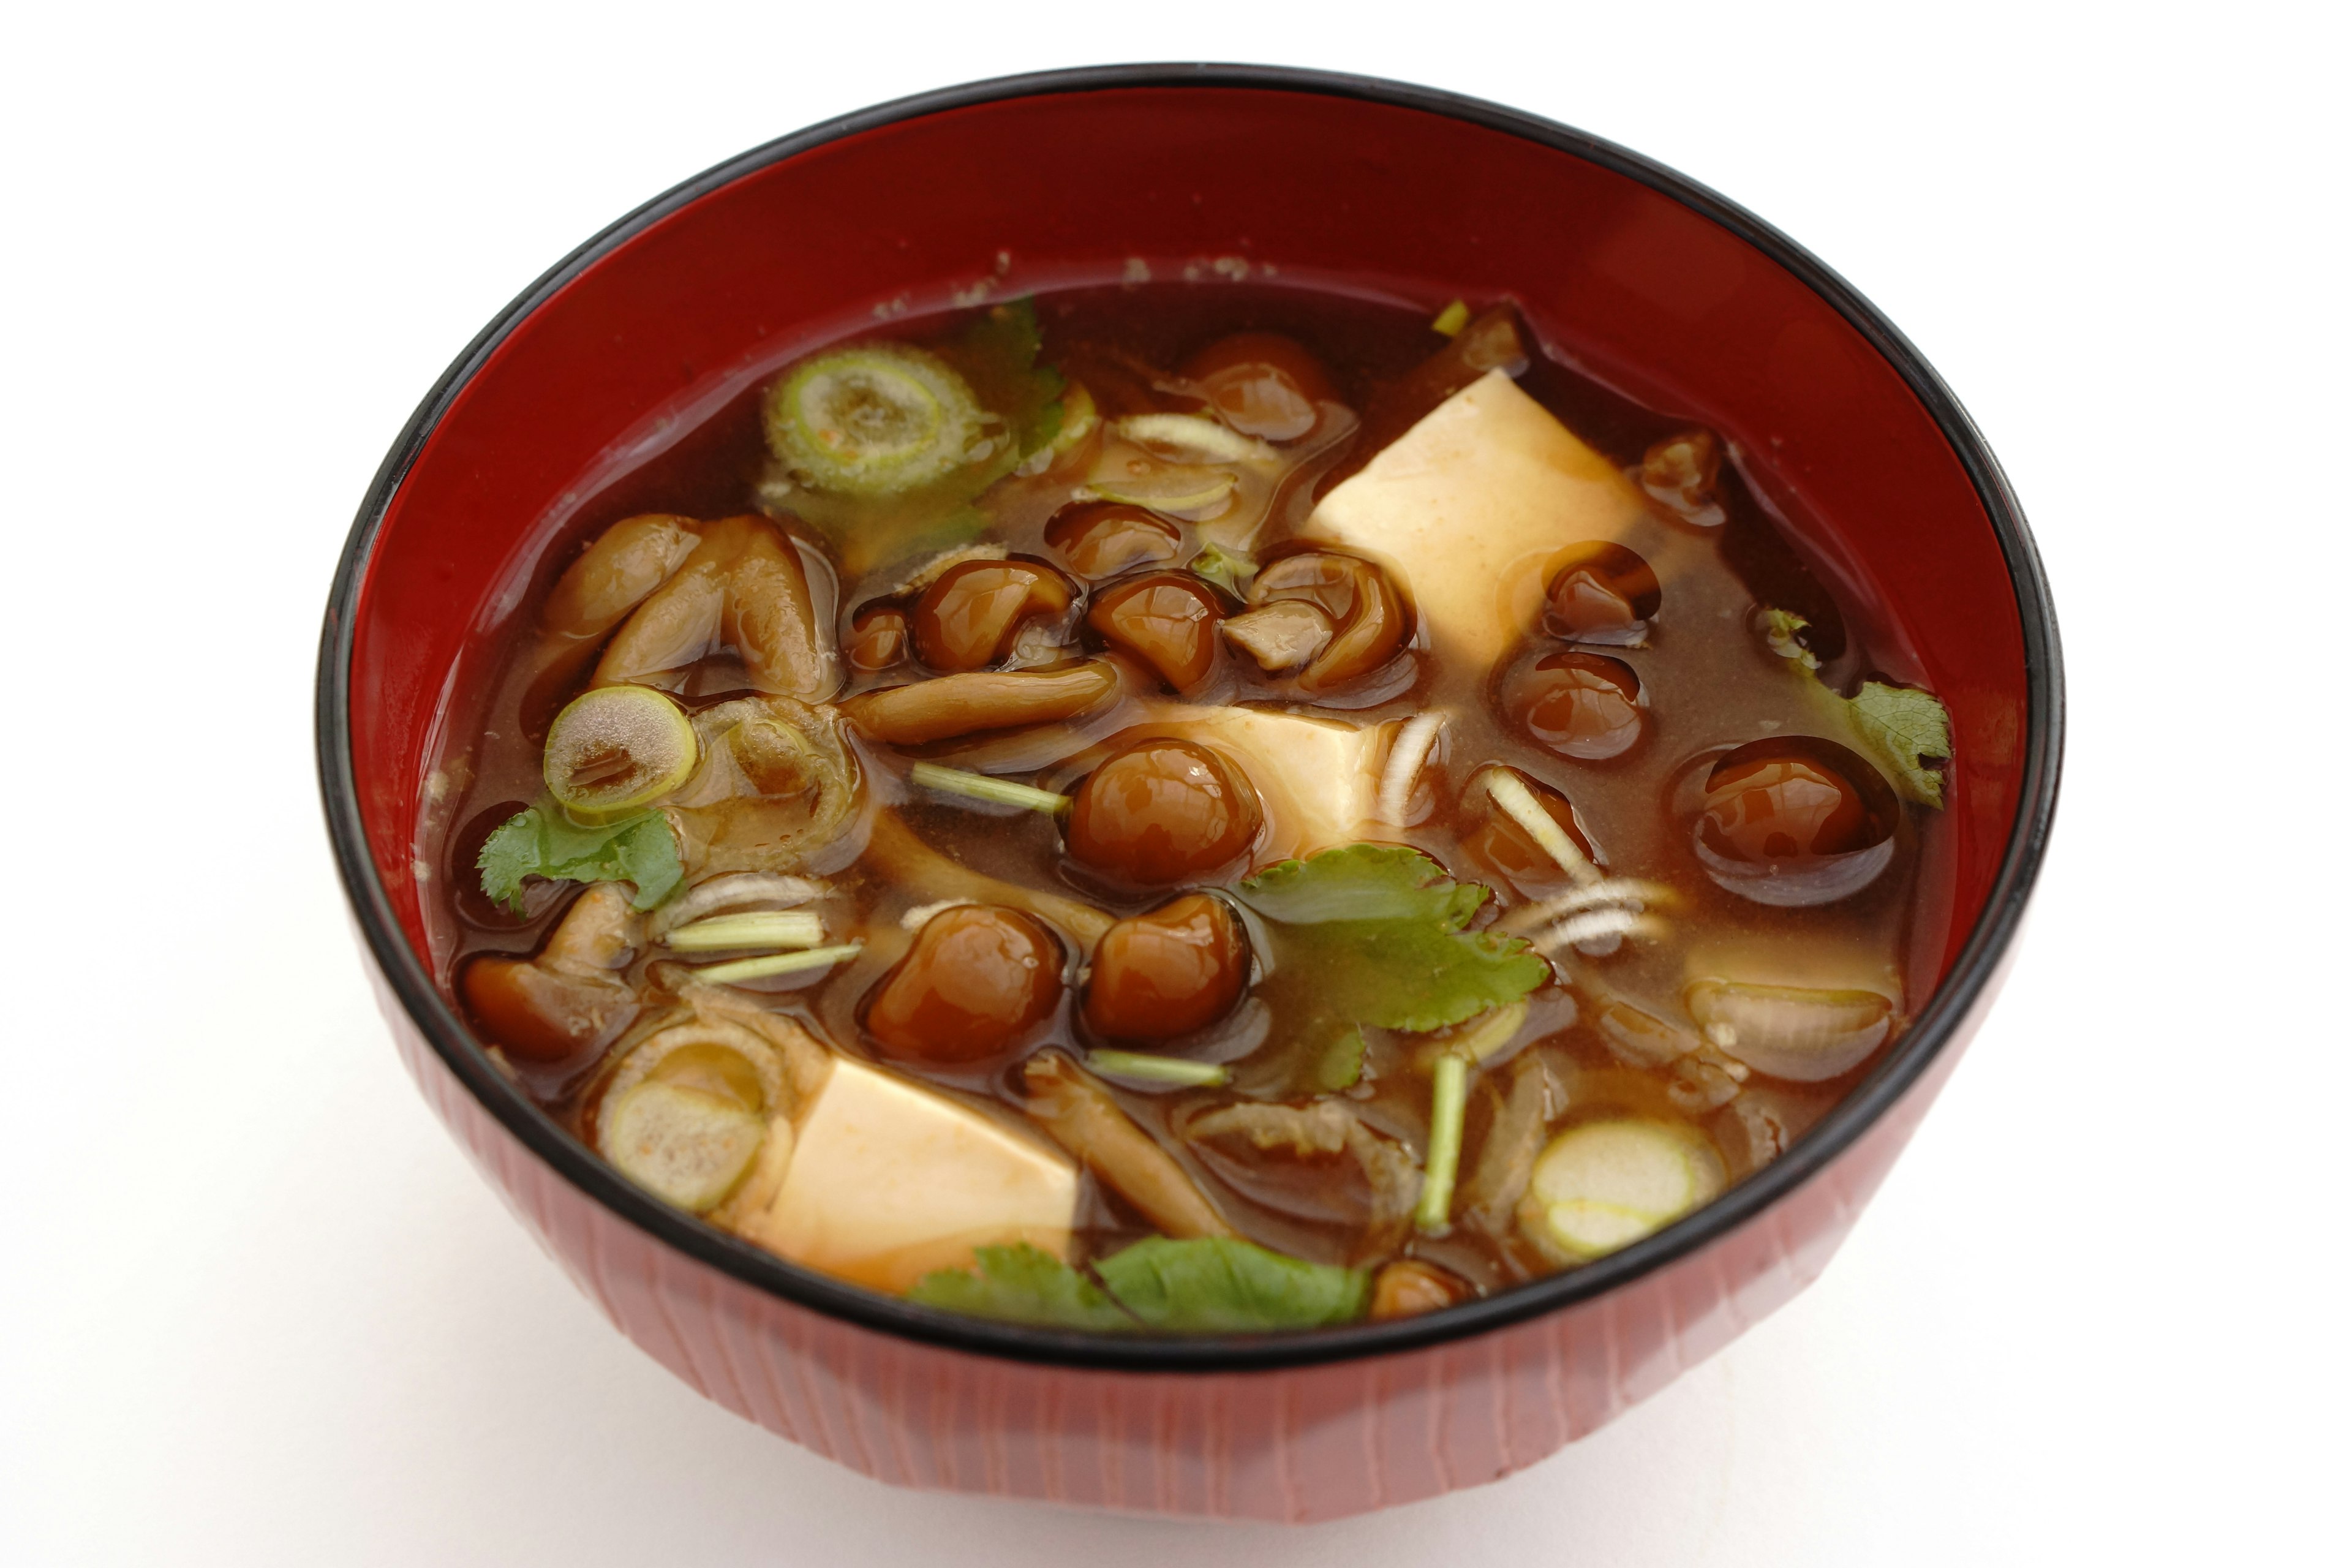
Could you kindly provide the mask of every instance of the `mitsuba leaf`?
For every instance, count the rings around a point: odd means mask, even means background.
[[[1097,1270],[1108,1290],[1147,1327],[1172,1331],[1241,1333],[1326,1326],[1354,1321],[1364,1310],[1369,1285],[1365,1272],[1293,1258],[1235,1238],[1208,1237],[1182,1240],[1154,1237],[1136,1244],[1097,1264]]]
[[[1016,437],[1013,462],[1050,442],[1060,427],[1062,411],[1059,401],[1066,382],[1057,370],[1036,363],[1043,343],[1033,300],[1025,297],[984,310],[953,341],[936,351],[963,374],[983,407],[1007,423]]]
[[[975,1247],[976,1270],[943,1269],[924,1276],[907,1295],[918,1303],[988,1318],[1046,1326],[1108,1331],[1132,1331],[1137,1325],[1134,1319],[1118,1309],[1096,1284],[1058,1258],[1029,1244]]]
[[[975,1248],[975,1268],[929,1273],[908,1294],[919,1303],[1004,1321],[1091,1331],[1249,1333],[1318,1327],[1354,1321],[1365,1309],[1370,1282],[1363,1271],[1310,1263],[1232,1238],[1151,1239],[1139,1242],[1095,1265],[1101,1284],[1032,1245]]]
[[[1942,773],[1927,765],[1928,759],[1944,760],[1951,756],[1949,715],[1940,700],[1927,691],[1865,681],[1848,703],[1851,718],[1857,731],[1894,766],[1897,784],[1907,796],[1934,808],[1943,806]]]
[[[522,893],[525,878],[535,873],[541,863],[540,848],[540,813],[528,808],[496,828],[484,843],[476,860],[485,895],[517,914],[523,913]]]
[[[1360,1028],[1351,1026],[1327,1046],[1317,1065],[1314,1082],[1317,1089],[1326,1092],[1339,1092],[1353,1086],[1362,1079],[1367,1043]]]
[[[1842,719],[1863,747],[1889,774],[1904,798],[1938,810],[1944,805],[1942,772],[1928,764],[1952,756],[1948,710],[1933,693],[1866,679],[1852,698],[1844,697],[1818,679],[1819,659],[1799,640],[1808,623],[1801,616],[1769,608],[1763,615],[1764,636],[1772,651],[1787,659],[1827,710]]]
[[[1290,999],[1340,1026],[1365,1025],[1412,1032],[1442,1028],[1522,997],[1549,979],[1549,966],[1520,940],[1463,929],[1487,899],[1485,888],[1454,881],[1429,857],[1402,846],[1357,844],[1277,864],[1239,884],[1238,897],[1268,922],[1276,959],[1268,983],[1293,994]]]
[[[522,888],[528,876],[587,882],[615,880],[635,884],[634,908],[652,909],[668,898],[684,878],[673,834],[665,816],[653,810],[593,827],[575,824],[561,811],[534,807],[522,811],[495,830],[486,840],[477,860],[485,895],[517,913],[522,912]]]

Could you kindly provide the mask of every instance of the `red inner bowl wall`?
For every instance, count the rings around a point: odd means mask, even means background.
[[[1982,506],[1938,427],[1892,366],[1830,304],[1742,240],[1634,180],[1536,142],[1420,110],[1276,89],[1145,88],[1037,96],[951,110],[833,142],[746,176],[664,217],[570,280],[495,348],[419,453],[388,510],[366,570],[353,633],[352,763],[372,856],[411,942],[425,947],[414,861],[421,787],[452,671],[495,632],[491,595],[509,578],[526,533],[618,435],[706,378],[814,319],[853,319],[901,292],[931,299],[944,281],[989,276],[1001,250],[1028,269],[1064,265],[1113,274],[1123,257],[1240,257],[1295,273],[1369,276],[1409,293],[1515,294],[1550,340],[1641,402],[1704,418],[1758,457],[1767,490],[1835,533],[1828,548],[1899,609],[1922,676],[1951,706],[1958,761],[1948,784],[1956,901],[1943,963],[1957,954],[1991,884],[2017,808],[2027,702],[2022,634],[2004,560]]]

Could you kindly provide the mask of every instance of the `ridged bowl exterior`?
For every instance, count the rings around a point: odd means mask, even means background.
[[[387,459],[353,531],[330,606],[319,682],[320,764],[330,830],[383,1015],[423,1095],[524,1225],[616,1328],[703,1394],[784,1437],[883,1482],[1161,1514],[1303,1521],[1331,1519],[1497,1479],[1591,1432],[1733,1340],[1820,1275],[1919,1121],[1999,990],[2055,809],[2062,709],[2054,619],[2022,516],[1965,415],[1892,326],[1784,237],[1669,172],[1561,126],[1398,84],[1249,68],[1120,68],[965,88],[801,133],[683,186],[593,240],[519,300],[451,367]],[[1732,437],[1777,453],[1761,478],[1848,534],[1862,574],[1905,608],[1958,736],[1946,845],[1960,905],[1950,929],[1924,939],[1936,992],[1907,1035],[1797,1148],[1699,1214],[1598,1264],[1426,1320],[1236,1346],[1077,1342],[961,1319],[943,1322],[795,1269],[652,1202],[586,1154],[496,1073],[423,961],[424,780],[445,690],[496,629],[473,605],[530,603],[530,522],[615,432],[775,330],[773,297],[840,298],[936,278],[1005,228],[1025,222],[1024,255],[1084,251],[1107,222],[1136,247],[1178,256],[1235,235],[1339,266],[1377,253],[1389,278],[1479,279],[1570,333],[1582,355],[1657,405],[1711,409]],[[1140,193],[1126,208],[1072,198],[1088,181]],[[783,228],[808,243],[763,256],[758,245]],[[1050,171],[1013,153],[1055,146]],[[1235,156],[1278,144],[1288,163]]]

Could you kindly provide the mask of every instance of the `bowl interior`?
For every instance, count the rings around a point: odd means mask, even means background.
[[[2025,624],[2010,562],[1969,467],[1889,352],[1908,352],[1865,317],[1860,323],[1739,229],[1736,211],[1706,215],[1629,172],[1624,155],[1549,127],[1550,142],[1452,113],[1310,86],[1091,84],[974,101],[830,135],[822,128],[708,175],[625,222],[551,276],[462,358],[385,469],[394,488],[364,554],[351,623],[348,772],[369,860],[411,948],[425,952],[419,830],[446,703],[468,659],[483,658],[551,568],[566,520],[609,479],[674,438],[684,424],[810,343],[899,313],[1137,275],[1344,286],[1433,308],[1456,295],[1516,297],[1546,342],[1639,402],[1713,426],[1749,454],[1748,473],[1825,574],[1902,610],[1899,656],[1950,705],[1958,754],[1940,850],[1957,896],[1944,939],[1917,944],[1913,995],[1919,998],[1957,960],[2011,859],[2034,726]]]

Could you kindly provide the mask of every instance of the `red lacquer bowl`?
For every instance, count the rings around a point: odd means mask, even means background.
[[[2050,596],[2022,518],[1990,453],[1938,378],[1870,304],[1782,235],[1666,169],[1560,125],[1416,87],[1279,69],[1150,67],[1082,71],[971,86],[873,110],[778,141],[681,186],[604,231],[533,285],[458,357],[393,447],[357,519],[331,594],[318,681],[320,766],[331,834],[384,1014],[421,1090],[527,1226],[622,1331],[701,1393],[770,1429],[884,1481],[1175,1514],[1325,1520],[1495,1479],[1596,1428],[1781,1304],[1819,1273],[1904,1144],[1990,1002],[2046,845],[2060,773],[2061,677]],[[1635,399],[1709,423],[1760,459],[1756,479],[1782,512],[1813,521],[1822,567],[1902,610],[1924,679],[1950,702],[1958,739],[1947,835],[1958,910],[1925,977],[1940,982],[1900,1045],[1790,1153],[1703,1211],[1594,1265],[1438,1315],[1299,1337],[1129,1342],[964,1320],[861,1292],[791,1266],[644,1195],[584,1151],[499,1076],[429,977],[420,903],[431,751],[452,678],[546,576],[550,542],[583,498],[664,441],[667,430],[811,341],[902,311],[1122,274],[1134,258],[1160,275],[1345,279],[1411,302],[1514,295],[1544,337]]]

